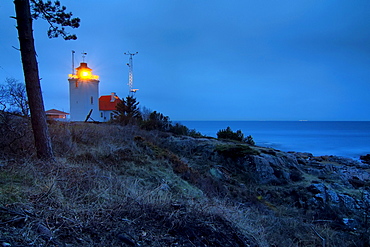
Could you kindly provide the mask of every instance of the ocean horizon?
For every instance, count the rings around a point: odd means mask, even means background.
[[[370,121],[176,121],[186,126],[190,129],[194,129],[206,136],[217,137],[217,132],[221,129],[225,129],[229,126],[233,131],[242,130],[245,136],[251,135],[258,146],[269,147],[284,151],[306,152],[311,153],[316,156],[327,155],[333,155],[346,157],[355,159],[359,159],[361,155],[365,155],[370,153]]]

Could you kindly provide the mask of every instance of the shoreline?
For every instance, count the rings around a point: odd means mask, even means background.
[[[265,147],[270,147],[287,152],[289,151],[308,152],[316,156],[327,155],[334,155],[358,160],[363,155],[370,153],[370,121],[181,121],[180,123],[186,126],[190,129],[194,129],[204,135],[216,138],[216,134],[218,130],[223,129],[229,126],[235,131],[240,129],[246,136],[251,134],[256,144]]]

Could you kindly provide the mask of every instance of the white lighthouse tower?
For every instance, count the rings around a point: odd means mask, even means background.
[[[69,74],[69,84],[70,106],[70,121],[100,121],[99,104],[99,76],[92,74],[92,69],[89,68],[85,62],[82,62],[78,68],[76,68],[76,74]]]

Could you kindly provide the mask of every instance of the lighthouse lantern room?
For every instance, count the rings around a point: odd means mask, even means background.
[[[83,62],[74,70],[76,70],[75,74],[69,74],[69,84],[70,106],[70,121],[84,121],[87,119],[92,120],[99,121],[100,117],[99,108],[99,76],[92,74],[92,69],[87,66],[87,63]]]

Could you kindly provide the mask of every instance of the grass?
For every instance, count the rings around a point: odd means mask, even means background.
[[[228,158],[235,159],[244,157],[247,155],[258,155],[259,153],[258,151],[250,147],[249,145],[245,144],[222,144],[216,146],[215,151],[224,156]]]
[[[153,131],[144,131],[131,126],[55,123],[49,126],[56,155],[56,162],[44,163],[32,159],[32,153],[20,156],[18,152],[14,154],[3,154],[0,170],[0,241],[18,246],[193,246],[319,246],[322,242],[316,231],[327,240],[327,246],[349,246],[353,238],[334,230],[327,225],[313,225],[312,220],[314,214],[290,205],[290,200],[278,200],[285,196],[286,188],[262,186],[252,183],[241,166],[236,165],[231,161],[247,155],[259,155],[258,151],[246,144],[200,140],[210,156],[194,156],[190,147],[184,147],[187,151],[185,155],[175,149],[173,143],[169,144],[170,134]],[[224,180],[216,179],[210,172],[213,167],[228,177]],[[222,164],[219,156],[224,156],[232,160]]]
[[[3,203],[27,202],[27,192],[30,187],[34,185],[35,181],[32,175],[33,171],[32,167],[30,167],[26,164],[21,167],[5,167],[0,170],[0,203],[5,204]]]

